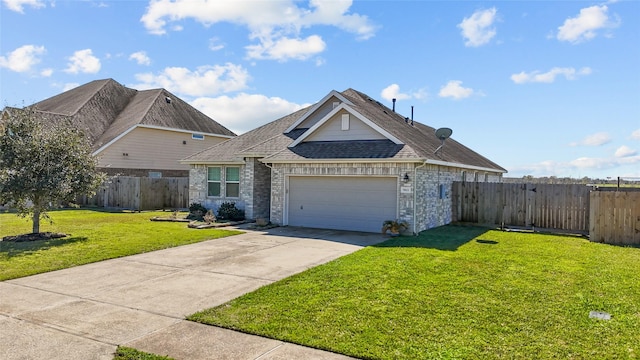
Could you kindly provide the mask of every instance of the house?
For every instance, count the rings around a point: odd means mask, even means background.
[[[183,163],[191,165],[189,191],[190,202],[197,202],[215,210],[223,202],[233,202],[245,211],[248,218],[265,218],[276,224],[297,226],[379,232],[384,220],[397,219],[409,223],[409,231],[415,233],[452,222],[451,185],[453,181],[468,180],[498,182],[505,169],[454,140],[448,138],[444,143],[434,135],[435,129],[403,116],[363,93],[349,89],[342,92],[332,91],[317,103],[184,159]]]
[[[93,149],[93,154],[99,157],[99,169],[110,175],[146,176],[153,177],[187,177],[189,172],[189,166],[178,162],[182,158],[234,137],[234,133],[171,93],[164,89],[157,89],[140,91],[128,88],[111,79],[93,81],[29,106],[42,116],[43,121],[68,121],[71,125],[80,127],[90,139]],[[12,108],[6,108],[4,113],[11,112]]]

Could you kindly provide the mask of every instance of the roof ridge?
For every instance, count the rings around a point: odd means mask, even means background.
[[[96,80],[94,81],[97,82],[104,81],[104,83],[95,91],[83,102],[70,114],[67,116],[74,116],[83,108],[94,98],[96,94],[103,90],[108,84],[112,82],[117,84],[118,85],[123,86],[115,81],[115,80],[111,78],[106,78],[108,79]],[[65,114],[61,114],[59,115],[63,115]],[[85,85],[80,85],[83,86]]]
[[[131,98],[121,113],[130,105],[132,101],[138,94],[143,94],[141,93],[146,92],[157,91],[158,93],[153,98],[153,100],[148,103],[145,109],[140,118],[137,122],[137,124],[141,124],[144,119],[149,112],[155,102],[158,98],[163,89],[149,89],[145,90],[136,90],[136,94]]]

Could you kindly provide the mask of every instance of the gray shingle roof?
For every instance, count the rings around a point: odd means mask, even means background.
[[[90,82],[32,105],[49,121],[53,121],[65,119],[84,130],[91,140],[95,150],[110,142],[125,131],[137,125],[145,125],[203,133],[227,136],[235,136],[235,134],[223,126],[164,89],[157,89],[140,91],[128,88],[111,79],[103,79]],[[168,104],[166,98],[172,99]]]
[[[287,147],[309,129],[296,129],[286,134],[282,133],[305,114],[309,108],[303,109],[187,158],[184,162],[193,163],[211,163],[229,161],[242,161],[242,157],[251,156],[265,157],[264,162],[295,162],[312,161],[320,159],[383,159],[391,161],[413,161],[420,162],[431,160],[490,169],[502,172],[507,170],[451,138],[447,140],[445,145],[436,155],[435,150],[441,145],[441,141],[435,136],[435,129],[418,122],[406,122],[404,117],[364,94],[353,89],[349,89],[340,93],[354,104],[350,107],[387,132],[400,140],[403,144],[397,145],[390,141],[342,141],[302,142],[292,148]]]

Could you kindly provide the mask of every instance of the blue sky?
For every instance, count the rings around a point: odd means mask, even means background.
[[[391,106],[391,98],[398,98],[396,110],[409,117],[413,105],[415,119],[432,127],[452,127],[454,138],[509,170],[507,176],[640,177],[640,1],[320,1],[207,1],[203,0],[89,1],[0,0],[0,100],[3,106],[20,106],[39,101],[86,82],[110,78],[135,89],[165,88],[239,134],[317,101],[332,90],[357,89]]]

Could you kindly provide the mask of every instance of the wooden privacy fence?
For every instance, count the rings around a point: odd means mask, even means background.
[[[603,192],[597,191],[593,191],[590,195],[590,200],[591,204],[590,215],[591,222],[589,231],[590,241],[599,242],[640,245],[640,192],[634,191]]]
[[[453,220],[456,221],[505,226],[531,227],[562,230],[587,234],[589,230],[589,187],[577,184],[538,184],[504,183],[454,182],[452,190],[453,212]]]
[[[85,197],[79,200],[80,205],[90,205],[108,208],[117,208],[137,210],[147,210],[187,208],[189,199],[188,188],[188,178],[184,177],[176,178],[171,177],[163,178],[133,177],[120,176],[111,178],[101,186],[95,196],[89,198]]]

